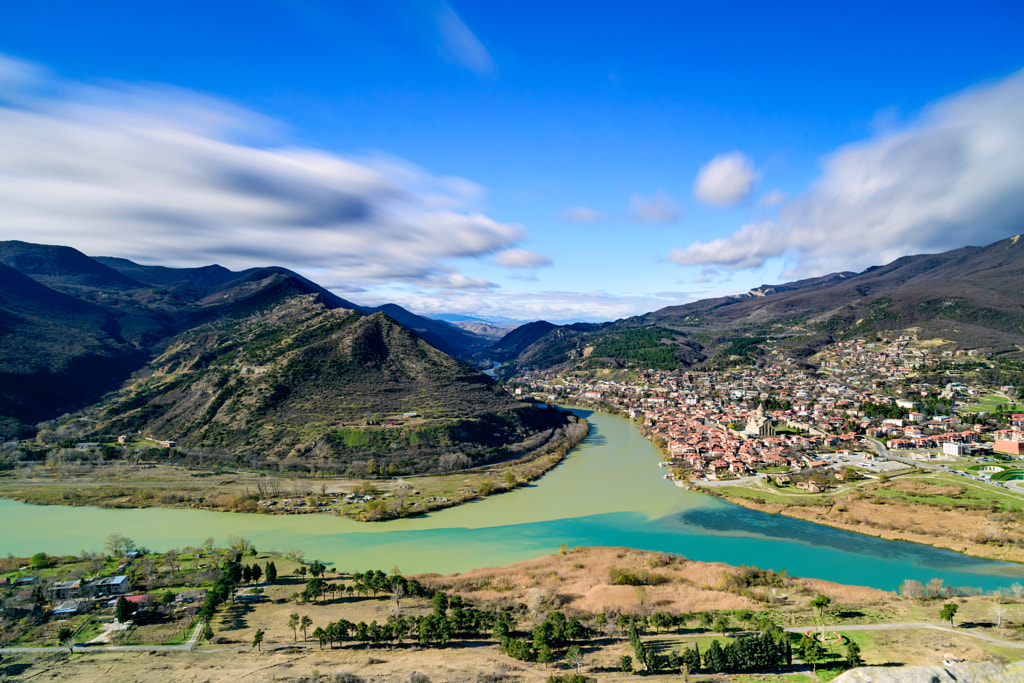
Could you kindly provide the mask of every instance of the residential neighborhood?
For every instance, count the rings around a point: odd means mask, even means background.
[[[789,475],[828,470],[828,478],[794,482],[802,488],[820,489],[858,474],[873,476],[921,463],[968,471],[978,479],[1024,480],[1019,466],[998,464],[977,468],[977,462],[1011,461],[1024,453],[1024,413],[1001,412],[1016,388],[968,385],[963,369],[984,356],[984,352],[928,348],[909,337],[873,341],[855,340],[834,343],[811,360],[813,364],[787,357],[784,351],[770,347],[765,364],[726,371],[640,370],[631,379],[581,379],[549,372],[523,371],[514,377],[519,395],[530,393],[544,400],[586,404],[628,416],[663,451],[670,478],[683,482],[721,481],[763,473],[773,474],[775,483],[789,485]],[[937,370],[950,381],[940,384],[919,380],[923,370],[932,378]]]

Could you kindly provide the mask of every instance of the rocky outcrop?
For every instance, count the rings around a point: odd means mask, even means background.
[[[1004,666],[990,662],[969,662],[953,664],[946,666],[899,667],[862,667],[850,670],[833,679],[833,683],[1024,683],[1024,661]]]

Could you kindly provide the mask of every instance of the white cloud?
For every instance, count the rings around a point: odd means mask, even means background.
[[[765,222],[746,226],[731,235],[674,252],[670,259],[682,264],[715,264],[735,269],[762,266],[767,259],[784,255],[791,265],[784,277],[803,277],[885,263],[906,254],[939,251],[969,244],[984,245],[1021,231],[1024,210],[1024,72],[1020,71],[994,84],[968,89],[929,107],[910,125],[840,148],[826,162],[823,174],[805,196],[782,205],[777,223]]]
[[[700,169],[695,180],[693,188],[694,195],[703,202],[720,206],[734,205],[744,200],[752,191],[754,182],[758,176],[750,159],[742,153],[737,151],[718,155]]]
[[[668,258],[682,265],[716,264],[734,270],[761,266],[767,259],[779,256],[786,250],[786,241],[781,238],[778,224],[767,221],[744,226],[741,230],[723,239],[718,239],[705,243],[697,242],[686,249],[673,251]]]
[[[630,218],[635,221],[647,223],[664,222],[673,222],[677,217],[676,204],[673,198],[662,191],[658,191],[654,195],[632,194],[630,201]]]
[[[526,236],[520,227],[499,223],[472,209],[482,189],[459,178],[436,177],[402,160],[345,158],[328,152],[266,143],[280,137],[280,125],[233,105],[173,88],[123,86],[85,87],[61,81],[32,66],[0,57],[0,204],[3,208],[2,237],[69,245],[93,255],[117,255],[148,263],[189,266],[218,262],[233,269],[273,263],[316,274],[319,283],[352,289],[396,280],[422,287],[485,289],[493,284],[458,273],[441,260],[485,257],[513,247]]]
[[[517,248],[502,251],[497,254],[495,258],[495,263],[499,266],[507,268],[532,269],[545,266],[552,265],[551,259],[545,255],[531,251]]]
[[[573,222],[589,223],[596,222],[602,219],[601,213],[594,209],[583,206],[570,207],[561,212],[561,218],[566,221]]]

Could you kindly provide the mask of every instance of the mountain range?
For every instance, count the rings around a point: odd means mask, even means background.
[[[0,241],[0,434],[10,436],[38,422],[87,408],[96,430],[152,433],[179,440],[186,433],[194,446],[227,452],[250,449],[289,458],[311,453],[486,451],[557,424],[553,416],[512,400],[471,367],[494,361],[543,369],[719,367],[756,360],[763,342],[769,339],[803,359],[837,339],[899,334],[944,341],[962,348],[984,348],[1007,363],[1021,361],[1024,343],[1024,243],[1018,235],[989,245],[907,257],[857,273],[843,272],[670,307],[613,322],[558,325],[540,320],[516,327],[498,339],[499,329],[477,332],[454,325],[490,324],[467,316],[449,316],[454,322],[418,316],[394,304],[371,307],[355,305],[286,268],[268,267],[235,272],[216,265],[194,268],[149,266],[118,258],[90,257],[69,247]]]
[[[871,267],[859,273],[844,272],[777,285],[764,285],[740,295],[711,298],[662,309],[642,315],[592,327],[532,323],[514,331],[491,348],[493,353],[506,353],[519,364],[542,368],[580,366],[646,367],[715,366],[743,360],[765,339],[775,339],[797,357],[808,357],[835,339],[906,334],[919,338],[944,340],[960,348],[980,348],[1010,362],[1024,359],[1024,241],[1017,235],[983,247],[970,246],[938,254],[905,256],[883,266]]]
[[[499,456],[501,448],[562,425],[563,415],[513,400],[489,378],[453,356],[466,357],[488,341],[443,322],[417,316],[395,305],[363,308],[286,269],[273,267],[234,272],[216,265],[199,268],[150,267],[119,258],[92,258],[72,248],[10,241],[0,243],[0,429],[7,438],[29,431],[30,425],[76,411],[90,427],[87,434],[78,429],[74,436],[96,438],[127,434],[177,441],[185,447],[220,453],[258,453],[263,457],[344,457],[354,461],[372,455],[407,472],[420,470],[416,463],[453,451],[484,459]]]

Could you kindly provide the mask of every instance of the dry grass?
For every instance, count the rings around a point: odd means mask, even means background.
[[[911,494],[929,496],[953,496],[960,495],[964,492],[965,487],[951,484],[941,485],[930,484],[919,480],[901,479],[891,482],[880,488],[887,488]]]
[[[872,652],[867,664],[876,666],[900,664],[907,666],[941,665],[944,654],[952,654],[968,661],[994,661],[998,663],[1017,661],[1024,655],[1021,651],[990,645],[969,636],[927,629],[904,629],[846,633],[862,646],[862,650]]]
[[[750,595],[742,595],[721,589],[724,573],[735,570],[728,564],[697,562],[666,554],[622,548],[575,548],[564,554],[555,554],[502,567],[479,569],[448,576],[428,575],[422,579],[425,584],[477,600],[488,601],[507,601],[561,607],[575,612],[595,614],[601,612],[628,614],[657,611],[694,612],[710,610],[763,609],[766,605],[753,596],[770,596],[770,591],[757,587],[749,589]],[[841,585],[814,579],[790,579],[791,587],[781,591],[789,594],[791,602],[821,592],[840,602],[861,602],[883,599],[890,594],[875,589]],[[610,574],[613,569],[646,570],[666,578],[666,583],[639,587],[611,584]]]
[[[932,546],[946,548],[973,556],[1013,562],[1024,562],[1024,537],[1021,526],[1016,520],[988,510],[973,510],[921,504],[899,499],[888,502],[876,502],[883,499],[869,495],[863,498],[847,497],[832,506],[802,506],[798,504],[757,503],[737,496],[727,497],[732,502],[749,508],[776,514],[780,514],[858,533],[894,540],[905,540]],[[901,486],[911,485],[924,486],[929,485],[911,482],[901,482]],[[943,489],[951,488],[935,486],[928,488]]]
[[[432,681],[477,681],[482,673],[504,672],[509,683],[543,681],[555,670],[538,665],[515,662],[499,654],[497,648],[457,647],[439,651],[425,651],[411,648],[382,651],[357,648],[326,650],[284,647],[274,650],[264,647],[262,652],[246,648],[202,653],[87,653],[67,658],[65,653],[18,657],[16,662],[5,656],[4,664],[23,670],[22,677],[37,680],[105,683],[113,681],[144,683],[242,683],[272,681],[299,681],[314,674],[335,674],[345,671],[353,673],[370,682],[399,682],[408,680],[412,672],[424,673]]]

